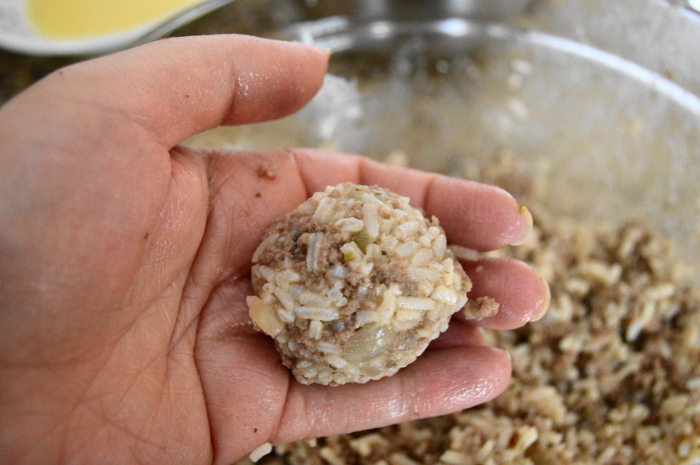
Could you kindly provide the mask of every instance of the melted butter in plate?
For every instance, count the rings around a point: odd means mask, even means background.
[[[153,1],[131,0],[61,0],[28,0],[26,7],[28,21],[38,34],[46,38],[65,40],[85,39],[115,34],[146,26],[177,14],[196,4],[200,3],[204,0],[163,0]]]

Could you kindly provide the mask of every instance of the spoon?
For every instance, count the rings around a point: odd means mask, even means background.
[[[43,55],[101,54],[111,52],[156,39],[234,0],[117,0],[2,0],[0,4],[0,47],[19,53]]]

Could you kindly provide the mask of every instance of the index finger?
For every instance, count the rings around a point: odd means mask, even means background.
[[[412,206],[423,209],[429,216],[436,216],[445,230],[449,242],[479,251],[495,250],[508,245],[516,245],[523,242],[532,230],[532,217],[526,208],[519,205],[509,193],[497,187],[421,171],[387,165],[363,158],[313,150],[296,150],[296,155],[301,176],[310,194],[323,189],[327,186],[347,181],[368,185],[379,185],[409,198]]]

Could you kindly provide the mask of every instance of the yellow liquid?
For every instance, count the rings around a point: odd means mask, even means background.
[[[111,35],[127,31],[171,16],[204,0],[27,0],[27,14],[29,22],[38,34],[47,38],[67,40],[82,39]]]

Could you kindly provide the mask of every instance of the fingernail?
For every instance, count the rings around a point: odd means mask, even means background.
[[[507,357],[510,365],[512,369],[512,356],[510,352],[501,348],[490,346],[485,346],[487,347],[495,353],[499,353]]]
[[[548,282],[544,278],[540,277],[543,284],[545,293],[545,297],[543,300],[542,305],[537,315],[530,321],[537,321],[545,316],[550,305],[551,299],[551,293],[550,288]]]
[[[332,49],[331,49],[327,47],[321,46],[317,44],[312,42],[313,43],[302,43],[305,45],[312,48],[325,52],[328,56],[332,56]]]
[[[518,205],[518,211],[520,215],[522,215],[524,222],[526,226],[524,231],[520,238],[510,244],[516,246],[521,245],[527,241],[533,230],[533,219],[531,214],[529,210],[524,205]]]
[[[479,326],[475,326],[476,331],[478,335],[477,337],[480,339],[479,343],[483,344],[486,336],[485,329]]]
[[[288,43],[290,43],[306,47],[324,52],[329,58],[332,54],[332,50],[330,48],[317,45],[316,43],[303,42],[295,40],[288,41]]]

